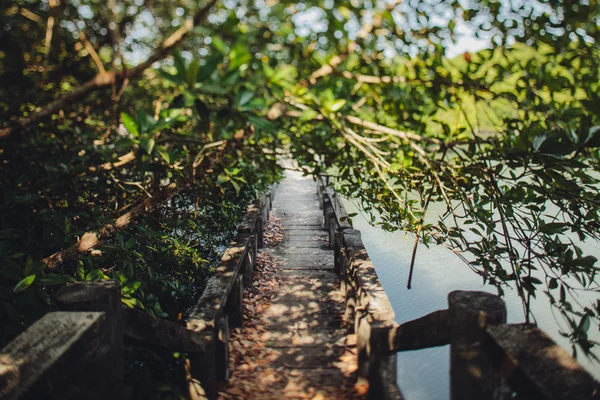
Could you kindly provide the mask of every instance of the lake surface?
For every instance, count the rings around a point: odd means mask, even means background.
[[[354,228],[360,230],[362,239],[395,311],[397,323],[401,323],[415,319],[434,311],[447,308],[447,294],[454,290],[477,290],[497,293],[493,286],[483,286],[481,277],[477,275],[449,249],[432,244],[429,248],[420,244],[417,254],[411,290],[406,288],[414,237],[403,232],[385,232],[381,228],[372,226],[368,223],[369,217],[360,212],[352,201],[344,200],[348,213],[360,213],[352,219]],[[398,353],[398,385],[408,400],[449,400],[449,345],[430,349]],[[571,349],[568,340],[558,334],[559,329],[546,296],[541,292],[531,306],[539,326],[570,353]],[[506,289],[505,300],[507,307],[509,324],[524,322],[523,308],[515,290]],[[578,361],[596,377],[600,379],[600,366],[580,354]],[[600,250],[595,243],[586,244],[584,251],[590,252],[599,258]],[[589,335],[592,340],[600,341],[600,335],[592,325]],[[435,210],[431,209],[429,214],[435,214]]]

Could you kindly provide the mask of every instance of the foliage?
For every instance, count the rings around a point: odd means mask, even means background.
[[[543,292],[566,321],[564,333],[588,355],[593,344],[586,335],[591,325],[597,327],[600,304],[597,300],[596,260],[581,243],[598,240],[598,178],[600,135],[598,2],[413,0],[401,2],[265,1],[223,1],[211,6],[203,23],[197,18],[206,3],[177,0],[173,2],[18,0],[0,5],[0,161],[2,166],[0,208],[0,317],[3,343],[52,308],[52,291],[66,282],[97,279],[121,279],[124,304],[144,309],[157,316],[181,321],[226,244],[247,201],[279,177],[278,153],[289,152],[307,173],[330,172],[342,193],[360,198],[364,208],[382,215],[382,228],[412,230],[424,243],[441,242],[457,250],[472,269],[501,292],[514,286],[523,300],[526,319],[530,319],[530,298]],[[86,233],[115,222],[142,201],[170,189],[175,194],[157,210],[136,219],[89,252],[50,270],[44,261],[49,255],[73,245]],[[446,50],[470,34],[489,46],[476,53],[447,57]],[[128,79],[125,74],[170,40],[169,58]],[[443,203],[447,211],[437,219],[426,215],[432,203]],[[46,116],[31,124],[20,124],[38,110]],[[7,139],[1,134],[11,127],[29,126]],[[581,303],[577,294],[583,290],[592,293],[592,302]],[[109,85],[89,84],[116,72]],[[71,99],[45,115],[48,103]],[[194,22],[194,28],[177,40],[177,31]],[[82,97],[68,98],[81,87],[89,88]]]

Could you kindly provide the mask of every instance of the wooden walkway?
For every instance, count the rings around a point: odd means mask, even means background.
[[[316,185],[311,177],[303,177],[297,172],[289,171],[277,191],[271,212],[273,216],[282,220],[285,236],[283,243],[267,250],[279,266],[277,279],[279,284],[268,306],[262,313],[260,322],[262,326],[261,345],[266,347],[270,353],[269,369],[276,372],[269,393],[257,394],[256,398],[293,399],[341,399],[350,397],[356,378],[351,376],[356,367],[355,346],[351,343],[353,335],[349,337],[343,321],[344,299],[340,291],[340,281],[334,270],[334,254],[328,247],[327,233],[323,230],[322,215],[316,193]]]

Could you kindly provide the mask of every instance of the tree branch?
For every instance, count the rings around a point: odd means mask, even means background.
[[[64,262],[75,261],[112,236],[112,235],[125,229],[143,215],[150,213],[178,192],[174,183],[159,191],[155,196],[148,198],[128,212],[117,218],[113,224],[108,224],[97,230],[85,233],[79,241],[74,245],[64,250],[57,252],[41,260],[51,269],[54,269]]]
[[[0,129],[0,140],[7,139],[17,132],[25,132],[37,123],[54,114],[66,106],[71,104],[82,97],[100,88],[112,85],[119,80],[136,78],[156,62],[162,60],[168,56],[173,49],[179,45],[182,41],[192,30],[196,26],[204,20],[210,9],[216,4],[217,0],[210,0],[210,2],[197,13],[193,18],[186,20],[183,26],[162,42],[158,49],[145,61],[133,68],[122,71],[118,73],[113,72],[99,73],[92,79],[66,95],[45,106],[40,108],[28,117],[22,118],[16,122],[13,126]]]

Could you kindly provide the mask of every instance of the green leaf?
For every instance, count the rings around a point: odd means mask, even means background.
[[[39,277],[38,280],[39,283],[45,285],[58,285],[63,284],[69,282],[76,282],[76,280],[72,277],[68,275],[56,274],[50,273],[52,274],[47,274]]]
[[[239,195],[240,190],[241,190],[240,186],[235,180],[231,180],[231,184],[232,184],[236,192],[236,195]]]
[[[151,138],[147,138],[149,139],[140,139],[140,146],[149,154],[151,154],[155,144],[155,140]]]
[[[122,122],[125,127],[129,133],[137,137],[139,136],[139,131],[138,126],[133,117],[128,114],[122,111],[121,116]]]
[[[539,232],[546,234],[556,234],[560,233],[566,229],[568,225],[565,223],[540,223],[539,227],[538,228]]]
[[[89,272],[88,272],[85,278],[86,281],[103,280],[108,280],[109,278],[99,269],[95,269]]]
[[[248,50],[246,43],[240,42],[233,47],[229,53],[228,57],[230,61],[229,68],[230,71],[237,70],[243,65],[250,61],[252,59],[252,55]]]
[[[225,55],[227,51],[225,42],[218,36],[214,35],[211,37],[212,41],[212,46],[223,55]]]
[[[186,81],[187,76],[186,72],[186,68],[185,61],[182,56],[180,52],[175,52],[173,55],[173,59],[174,65],[178,73],[178,76],[181,81]]]
[[[171,157],[167,149],[163,146],[156,146],[156,150],[157,152],[163,159],[167,164],[171,164]]]
[[[270,81],[276,84],[280,84],[287,80],[292,80],[297,77],[298,73],[296,67],[289,65],[284,65],[278,67],[276,71],[270,76]]]
[[[336,112],[340,110],[346,103],[346,100],[342,99],[338,99],[329,105],[328,110],[328,111],[332,112]]]
[[[146,133],[150,131],[157,123],[153,118],[142,109],[138,107],[136,118],[137,126],[140,134]]]
[[[25,278],[19,282],[17,284],[14,288],[13,290],[16,294],[17,293],[21,292],[28,288],[35,280],[36,279],[36,275],[30,275]]]
[[[197,75],[196,82],[202,82],[207,81],[217,69],[218,65],[222,62],[223,58],[221,54],[215,53],[210,57],[205,60],[205,64],[201,66]]]
[[[252,114],[247,116],[250,122],[255,128],[256,129],[264,131],[268,133],[273,133],[273,134],[277,132],[277,128],[272,123],[265,119],[261,117]]]
[[[301,121],[308,121],[312,120],[318,116],[319,114],[318,112],[314,110],[309,108],[309,109],[304,110],[300,118]]]
[[[177,85],[181,85],[183,82],[180,76],[178,75],[173,75],[163,70],[159,70],[160,75],[164,78],[176,84]]]
[[[130,308],[138,308],[145,309],[145,308],[142,302],[139,300],[135,298],[121,298],[121,301]]]
[[[138,281],[134,281],[127,284],[127,285],[122,288],[122,293],[125,295],[131,295],[137,291],[141,286],[143,282]]]
[[[254,96],[254,92],[246,90],[240,92],[238,92],[236,96],[238,109],[242,110],[243,112],[242,107],[243,107],[251,101]]]
[[[580,320],[576,331],[579,333],[587,333],[590,327],[590,319],[588,314],[584,314]]]
[[[217,183],[220,184],[227,182],[231,180],[230,177],[229,177],[225,175],[221,174],[219,175],[218,176]]]
[[[591,147],[600,147],[600,126],[595,126],[591,128],[590,128],[587,139],[586,138],[585,144],[586,146]]]
[[[186,76],[186,82],[187,82],[189,86],[193,87],[196,82],[198,73],[199,71],[199,61],[196,57],[188,66]]]

